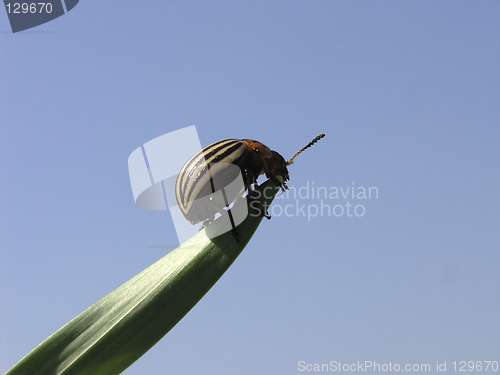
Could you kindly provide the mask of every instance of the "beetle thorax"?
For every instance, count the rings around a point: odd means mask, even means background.
[[[284,158],[276,151],[272,150],[261,142],[249,139],[243,139],[249,149],[249,164],[256,175],[265,174],[269,178],[271,178],[280,175],[285,181],[289,179],[288,172]]]

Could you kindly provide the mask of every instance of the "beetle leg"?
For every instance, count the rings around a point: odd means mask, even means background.
[[[252,185],[254,185],[254,188],[258,187],[257,178],[251,170],[247,168],[246,168],[242,170],[243,174],[243,178],[245,186],[245,188],[249,190],[249,191],[252,190]]]
[[[280,187],[283,193],[286,190],[284,189],[288,189],[288,188],[285,183],[281,183],[276,177],[272,176],[270,178],[273,182],[275,185]]]
[[[242,169],[242,174],[243,180],[245,185],[250,184],[249,174],[249,170],[247,168],[243,168],[245,169]]]
[[[288,185],[287,187],[286,182],[283,182],[283,184],[281,184],[281,190],[283,194],[285,191],[285,190],[289,190]]]

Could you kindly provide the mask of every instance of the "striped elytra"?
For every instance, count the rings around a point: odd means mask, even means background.
[[[191,224],[207,221],[213,221],[215,215],[242,195],[251,185],[257,181],[258,176],[265,173],[268,178],[274,178],[279,175],[285,183],[289,178],[286,161],[280,154],[258,141],[247,139],[227,139],[212,144],[204,148],[191,157],[182,168],[177,178],[175,192],[177,202],[182,213]],[[230,195],[223,200],[212,194],[236,180],[240,172],[243,180],[239,187],[231,193],[225,193]],[[286,188],[284,182],[281,187]]]

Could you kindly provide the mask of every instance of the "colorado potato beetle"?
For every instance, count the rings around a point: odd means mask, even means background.
[[[214,220],[216,214],[227,207],[251,188],[252,184],[257,185],[257,179],[261,174],[265,174],[267,178],[271,179],[283,189],[288,189],[286,182],[289,178],[289,173],[287,168],[299,154],[325,136],[324,134],[320,134],[287,161],[277,152],[260,142],[252,139],[228,139],[216,142],[204,148],[191,157],[182,168],[176,180],[175,194],[178,205],[185,218],[192,224],[203,222],[207,224]],[[224,199],[216,199],[213,193],[228,185],[241,174],[243,183],[228,196],[224,195]],[[280,176],[283,182],[278,181],[277,176]]]

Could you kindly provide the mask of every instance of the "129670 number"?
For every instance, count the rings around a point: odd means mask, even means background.
[[[6,3],[7,12],[14,14],[25,14],[29,13],[34,14],[39,13],[37,14],[45,13],[49,14],[52,13],[53,8],[51,3],[40,2],[36,3],[22,3],[16,2],[14,3]]]

